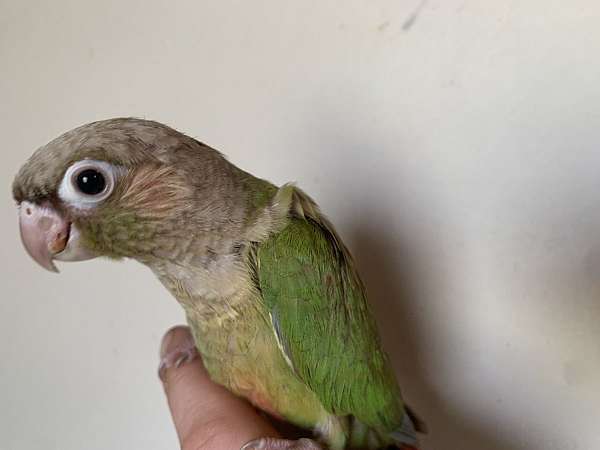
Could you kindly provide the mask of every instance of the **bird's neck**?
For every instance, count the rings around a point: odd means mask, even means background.
[[[186,256],[177,255],[171,258],[162,258],[148,264],[159,279],[185,309],[188,315],[192,314],[203,322],[210,323],[219,322],[237,317],[245,309],[252,285],[247,265],[244,260],[245,249],[243,244],[231,243],[221,243],[218,249],[207,246],[196,245],[194,252]]]
[[[183,237],[176,226],[177,236],[163,240],[160,249],[153,251],[149,260],[143,262],[151,268],[159,279],[183,306],[188,316],[194,315],[198,321],[206,323],[217,323],[237,317],[250,307],[255,307],[256,299],[260,297],[253,281],[248,260],[251,248],[255,243],[260,242],[284,225],[287,219],[293,187],[288,185],[281,189],[237,169],[240,191],[234,206],[230,205],[227,217],[207,227],[197,224],[189,228],[190,232]],[[205,211],[214,209],[199,205],[193,211]]]

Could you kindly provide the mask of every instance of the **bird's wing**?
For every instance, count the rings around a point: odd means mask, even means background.
[[[399,389],[387,357],[380,347],[380,341],[373,318],[366,301],[364,287],[357,273],[351,256],[332,226],[320,213],[315,203],[299,189],[289,186],[284,188],[293,189],[288,225],[258,245],[255,256],[256,280],[270,314],[281,346],[296,373],[317,395],[326,409],[337,416],[353,415],[366,425],[386,434],[400,429],[406,416]]]

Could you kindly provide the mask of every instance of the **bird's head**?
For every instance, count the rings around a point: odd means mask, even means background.
[[[221,194],[227,191],[223,174],[228,165],[218,152],[162,124],[138,119],[112,119],[84,125],[64,134],[37,150],[20,170],[13,183],[13,196],[18,204],[21,236],[25,247],[33,259],[48,270],[57,271],[54,260],[77,261],[102,256],[114,258],[131,257],[145,262],[173,251],[178,241],[195,233],[218,229],[222,222],[236,220],[227,213]]]

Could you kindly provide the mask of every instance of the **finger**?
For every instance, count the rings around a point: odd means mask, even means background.
[[[173,328],[164,336],[161,348],[161,365],[159,371],[178,436],[183,449],[206,450],[211,449],[237,449],[250,440],[267,436],[279,436],[266,420],[257,414],[253,407],[243,400],[235,396],[221,386],[211,381],[195,349],[194,342],[188,327],[179,326]]]

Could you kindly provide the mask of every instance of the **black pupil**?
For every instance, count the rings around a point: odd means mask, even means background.
[[[88,195],[96,195],[104,191],[106,184],[105,178],[102,174],[95,170],[91,169],[87,169],[78,174],[76,182],[78,187],[80,191]]]

